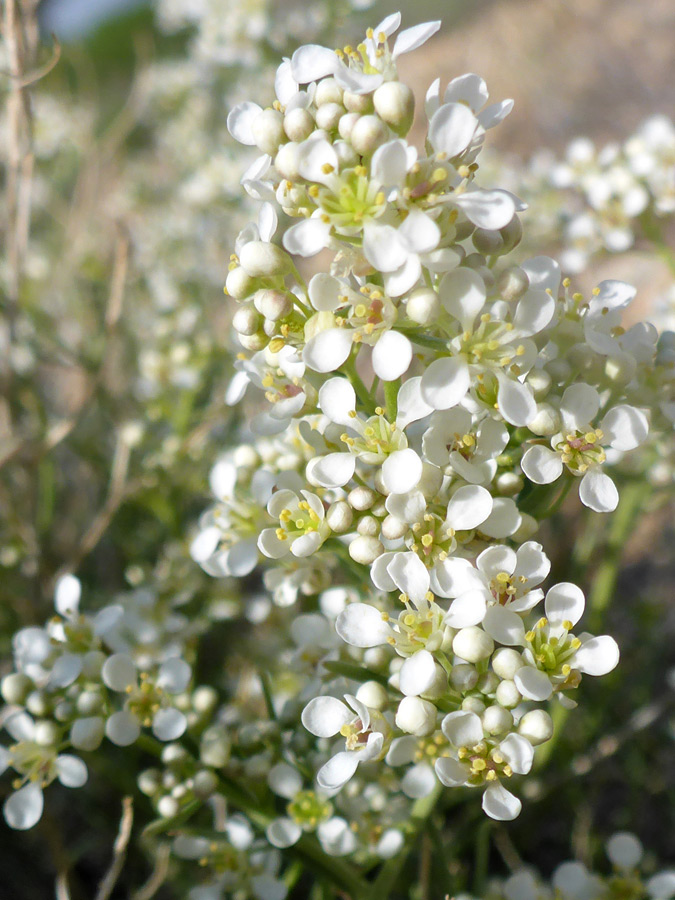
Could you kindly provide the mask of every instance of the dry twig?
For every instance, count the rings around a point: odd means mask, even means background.
[[[117,838],[114,845],[114,854],[112,863],[106,875],[100,884],[94,900],[108,900],[123,868],[130,838],[133,821],[133,806],[131,797],[125,797],[123,801],[123,810]]]

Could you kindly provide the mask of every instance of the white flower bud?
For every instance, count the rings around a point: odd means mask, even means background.
[[[529,430],[534,434],[540,436],[551,436],[557,433],[560,429],[560,416],[558,411],[550,403],[538,403],[537,412],[533,419],[528,424]]]
[[[350,112],[343,115],[340,119],[338,125],[338,131],[341,137],[345,141],[349,140],[354,126],[360,117],[358,113],[354,112]]]
[[[448,687],[448,676],[445,670],[439,665],[435,663],[435,673],[432,683],[423,692],[422,696],[427,699],[434,700],[443,696],[447,693]]]
[[[552,718],[545,710],[539,709],[535,709],[526,713],[520,720],[518,726],[518,732],[523,736],[528,739],[534,747],[547,741],[552,737],[554,729]]]
[[[71,719],[75,713],[75,708],[71,702],[63,700],[57,703],[54,708],[53,713],[53,717],[59,722],[65,723]]]
[[[76,703],[77,711],[84,716],[90,716],[100,711],[103,705],[103,699],[101,695],[98,691],[83,691],[77,699]]]
[[[180,809],[180,806],[177,800],[171,796],[165,795],[159,801],[157,805],[157,810],[162,817],[167,818],[171,818],[177,815]]]
[[[290,142],[280,147],[274,159],[274,165],[277,171],[282,178],[293,182],[299,178],[299,144],[295,142]]]
[[[495,484],[497,491],[501,496],[512,496],[518,493],[523,488],[524,480],[522,476],[516,472],[503,472],[496,477]]]
[[[350,557],[356,562],[363,565],[369,565],[384,552],[384,548],[381,542],[375,537],[366,535],[361,535],[351,542],[348,549]]]
[[[499,679],[494,672],[486,672],[481,674],[476,685],[476,689],[482,693],[488,695],[493,693],[496,689],[499,683]]]
[[[397,540],[403,537],[409,529],[408,524],[392,515],[387,515],[387,516],[382,523],[381,528],[382,536],[387,540]]]
[[[502,238],[504,247],[502,252],[507,253],[514,249],[520,242],[522,238],[523,232],[522,224],[517,214],[515,214],[509,223],[500,230],[500,234]]]
[[[440,300],[438,294],[430,288],[420,288],[412,292],[405,307],[406,315],[413,321],[421,325],[427,325],[436,321],[440,312]]]
[[[389,81],[380,86],[374,93],[373,102],[377,114],[399,134],[407,134],[413,123],[415,104],[413,91],[407,85],[397,81]]]
[[[227,293],[236,300],[242,300],[249,296],[255,290],[255,282],[247,272],[239,266],[230,271],[227,276],[225,285]]]
[[[586,344],[577,344],[568,350],[566,358],[572,368],[588,372],[596,366],[597,358],[596,351]]]
[[[342,103],[343,99],[343,89],[333,77],[325,78],[318,82],[314,98],[315,103],[317,107],[331,103]]]
[[[519,298],[526,292],[529,287],[529,279],[525,271],[521,268],[517,266],[512,266],[502,272],[498,278],[497,285],[500,296],[505,300],[509,302],[513,301]]]
[[[364,651],[363,656],[364,665],[369,668],[377,670],[385,665],[388,659],[389,655],[385,647],[379,646],[377,647],[369,648]]]
[[[208,770],[201,770],[195,774],[192,785],[195,795],[201,799],[206,799],[212,795],[216,790],[218,785],[218,780],[214,773]]]
[[[76,749],[89,752],[96,750],[100,745],[103,739],[105,726],[104,719],[100,716],[92,716],[78,719],[72,725],[70,731],[70,739],[71,743]]]
[[[264,333],[260,332],[252,335],[247,335],[239,334],[238,337],[239,343],[246,349],[253,352],[257,352],[263,349],[269,344],[269,338]]]
[[[503,252],[504,243],[499,231],[494,231],[482,228],[476,228],[472,236],[472,241],[476,249],[485,256],[489,256]]]
[[[350,139],[353,147],[361,156],[367,156],[372,155],[377,148],[387,140],[389,136],[389,132],[387,127],[381,119],[373,115],[367,115],[361,117],[353,126]]]
[[[508,709],[513,709],[521,702],[522,697],[514,682],[510,680],[503,680],[499,685],[495,693],[495,698],[500,705]]]
[[[325,521],[334,533],[339,534],[346,533],[351,527],[353,520],[353,513],[351,508],[347,502],[343,501],[337,501],[331,505],[326,513]]]
[[[512,648],[499,648],[495,653],[491,661],[492,668],[495,674],[501,679],[512,680],[517,672],[523,665],[523,659],[520,653],[516,650]]]
[[[362,684],[356,692],[356,699],[371,709],[382,710],[386,708],[388,704],[388,695],[386,690],[383,685],[375,681],[369,681]]]
[[[34,742],[40,746],[51,746],[57,743],[60,738],[60,732],[57,726],[54,722],[47,720],[42,720],[35,723],[33,738]]]
[[[249,336],[255,334],[259,329],[262,323],[262,319],[259,313],[251,306],[246,305],[237,309],[233,317],[232,322],[234,328],[239,334]]]
[[[371,489],[363,486],[359,486],[350,491],[347,497],[347,501],[352,508],[358,511],[364,511],[370,508],[376,500],[376,494]]]
[[[283,125],[286,134],[290,141],[295,142],[301,142],[309,137],[314,130],[315,126],[315,122],[309,111],[303,108],[297,107],[285,115]]]
[[[26,709],[35,717],[45,716],[49,713],[50,707],[46,696],[43,691],[37,690],[29,694],[25,701]]]
[[[539,531],[539,524],[535,518],[529,514],[523,512],[521,515],[521,522],[520,526],[514,534],[509,538],[517,543],[522,543],[533,537]]]
[[[219,768],[223,766],[228,762],[230,755],[230,743],[222,729],[216,726],[212,728],[208,728],[202,736],[200,746],[200,758],[201,762],[208,766],[215,768]]]
[[[461,705],[462,710],[472,712],[480,716],[485,709],[485,704],[477,697],[465,697]]]
[[[193,709],[200,714],[204,714],[213,710],[217,704],[218,700],[218,695],[216,690],[210,686],[204,685],[197,688],[193,691],[191,701]]]
[[[151,796],[155,794],[159,788],[160,784],[160,772],[156,769],[149,769],[140,773],[137,780],[137,784],[141,792],[147,796]]]
[[[383,499],[381,499],[373,505],[370,510],[371,514],[376,517],[379,518],[385,517],[387,514],[386,501]]]
[[[279,276],[288,273],[292,267],[291,259],[283,249],[272,243],[261,241],[250,241],[243,246],[240,253],[240,264],[247,274],[254,278],[261,277]]]
[[[34,685],[31,679],[26,675],[22,673],[11,673],[3,678],[0,688],[2,696],[6,703],[11,704],[21,705],[30,691],[34,690]]]
[[[474,666],[467,664],[459,664],[452,667],[450,678],[450,682],[453,687],[460,691],[465,691],[472,690],[478,682],[478,673]]]
[[[241,444],[234,450],[232,459],[236,467],[257,468],[260,464],[260,457],[255,448],[248,444]]]
[[[513,716],[508,710],[499,705],[493,705],[486,708],[481,717],[484,730],[487,734],[502,734],[510,730],[513,725]]]
[[[169,764],[183,761],[187,756],[187,751],[179,744],[175,743],[171,743],[164,746],[162,750],[161,757],[162,763]]]
[[[443,479],[443,473],[440,468],[425,461],[422,468],[422,475],[416,487],[422,493],[426,500],[432,500],[437,494],[441,487]]]
[[[345,91],[342,98],[342,102],[347,110],[361,114],[372,112],[373,108],[373,94],[357,94],[349,91]]]
[[[469,626],[458,631],[453,640],[452,647],[454,653],[458,656],[470,663],[475,663],[488,658],[492,653],[494,649],[494,641],[487,633],[477,626]]]
[[[284,129],[284,118],[281,112],[270,108],[263,111],[252,120],[251,131],[257,147],[264,153],[274,156],[280,144],[286,141]]]
[[[326,131],[332,131],[337,127],[340,120],[345,113],[344,107],[338,103],[326,103],[319,107],[316,114],[316,123],[318,127]]]
[[[289,315],[293,308],[293,302],[290,295],[286,292],[269,289],[264,289],[257,292],[254,297],[254,306],[267,320],[276,321]]]
[[[380,524],[377,519],[369,515],[361,518],[357,525],[357,532],[361,535],[366,535],[374,537],[378,536],[380,532]]]
[[[568,362],[564,359],[559,358],[550,361],[547,365],[548,372],[553,380],[558,383],[564,383],[570,380],[572,376],[572,369]]]
[[[351,144],[344,140],[339,140],[334,142],[333,147],[337,154],[340,169],[352,167],[358,164],[359,160],[359,157]]]
[[[547,395],[551,386],[551,376],[545,369],[532,369],[526,378],[526,382],[532,389],[535,399],[538,401]]]
[[[618,353],[606,358],[604,370],[607,377],[613,384],[622,386],[629,383],[636,374],[637,366],[637,362],[635,358],[625,353]]]
[[[431,703],[418,697],[404,697],[399,704],[395,719],[396,725],[401,731],[418,736],[423,736],[429,734],[435,730],[437,717],[436,707]]]

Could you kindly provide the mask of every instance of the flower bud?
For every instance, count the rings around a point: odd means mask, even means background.
[[[440,310],[440,300],[438,294],[432,288],[419,288],[413,291],[408,299],[405,309],[408,318],[420,325],[426,325],[431,324],[437,320]]]
[[[107,657],[101,650],[94,650],[85,654],[82,659],[82,673],[85,678],[92,680],[99,680],[103,665]]]
[[[299,144],[295,142],[289,142],[280,147],[274,159],[274,165],[281,178],[291,181],[299,179]]]
[[[103,704],[103,699],[101,695],[98,691],[83,691],[77,699],[76,704],[77,711],[84,716],[90,716],[101,711]]]
[[[218,700],[218,695],[215,689],[207,685],[203,685],[198,687],[193,691],[191,699],[191,705],[195,712],[202,715],[210,712],[216,707]]]
[[[532,389],[535,398],[538,402],[549,393],[552,379],[549,373],[543,369],[532,369],[526,378],[526,382]]]
[[[347,501],[352,508],[358,511],[364,511],[370,508],[376,500],[376,494],[371,489],[363,486],[359,486],[350,491],[347,497]]]
[[[509,537],[511,540],[517,543],[522,543],[533,537],[539,531],[539,524],[535,518],[529,514],[523,512],[521,515],[521,524],[515,533]]]
[[[495,699],[500,705],[508,709],[513,709],[521,702],[522,697],[515,683],[511,680],[503,680],[499,685],[495,693]]]
[[[100,745],[103,739],[104,733],[104,719],[100,716],[91,716],[78,719],[72,724],[70,731],[70,742],[76,749],[89,752],[96,750]]]
[[[443,479],[443,471],[438,467],[425,461],[423,462],[422,475],[416,487],[423,495],[428,500],[432,500],[437,494],[441,487]]]
[[[375,681],[369,681],[363,683],[356,692],[356,699],[363,703],[369,708],[381,711],[387,707],[388,703],[388,695],[386,690],[383,685]]]
[[[418,736],[423,736],[435,731],[437,715],[436,707],[431,703],[418,697],[404,697],[399,704],[395,720],[397,727],[404,732]]]
[[[422,695],[425,699],[434,700],[444,696],[447,692],[448,688],[448,674],[442,666],[435,664],[435,672],[434,677],[431,683],[424,691]]]
[[[408,524],[392,515],[388,515],[382,523],[381,528],[382,537],[387,540],[393,541],[401,538],[406,534],[409,529]]]
[[[344,107],[338,103],[326,103],[319,107],[316,114],[316,123],[318,127],[328,132],[333,131],[337,126],[345,112]]]
[[[523,736],[528,739],[534,747],[547,741],[552,737],[554,729],[552,718],[546,711],[539,709],[535,709],[526,713],[520,720],[518,726],[518,732]]]
[[[500,232],[477,227],[472,236],[472,241],[475,247],[479,252],[487,257],[495,254],[499,254],[503,252],[504,243]]]
[[[397,81],[389,81],[380,86],[374,93],[373,100],[375,110],[382,120],[391,126],[394,131],[401,135],[407,134],[413,122],[415,105],[414,95],[409,86]]]
[[[343,501],[337,501],[331,505],[326,513],[326,522],[333,532],[337,534],[344,534],[351,528],[353,520],[353,513],[351,508],[347,502]]]
[[[460,691],[465,691],[472,690],[478,682],[478,673],[474,666],[466,664],[459,664],[452,667],[450,678],[450,682],[453,687]]]
[[[349,140],[354,126],[360,117],[358,113],[354,112],[350,112],[343,115],[340,119],[338,125],[338,130],[340,135],[345,141]]]
[[[461,705],[462,710],[472,712],[480,716],[485,709],[485,703],[477,697],[472,696],[464,698]]]
[[[260,315],[252,306],[246,305],[237,309],[233,317],[232,322],[234,329],[241,335],[249,336],[255,334],[259,329],[262,323],[262,319]]]
[[[264,153],[274,157],[280,144],[286,141],[284,129],[284,118],[281,112],[270,108],[263,111],[252,120],[251,131],[257,147]]]
[[[315,123],[313,118],[309,111],[303,108],[297,107],[285,115],[283,125],[287,137],[293,142],[301,142],[309,137],[315,129]]]
[[[522,476],[516,472],[503,472],[496,477],[495,482],[496,490],[500,496],[512,496],[520,492],[524,485],[524,480]]]
[[[387,650],[389,649],[378,645],[377,647],[369,648],[364,651],[363,656],[364,665],[369,668],[377,670],[385,665],[389,657]]]
[[[137,779],[137,784],[141,792],[147,796],[152,796],[159,790],[161,773],[156,769],[149,769],[140,773]]]
[[[364,115],[354,125],[351,132],[351,142],[356,152],[363,156],[369,156],[382,144],[389,138],[389,132],[387,127],[382,120],[373,115]]]
[[[254,306],[267,320],[276,321],[289,315],[293,308],[293,302],[290,295],[286,292],[269,289],[264,289],[257,292],[254,297]]]
[[[255,282],[247,272],[242,267],[238,266],[230,271],[227,276],[225,288],[228,294],[236,300],[242,300],[249,296],[255,290]]]
[[[487,695],[492,694],[496,689],[499,683],[498,677],[492,672],[486,672],[480,675],[476,688],[480,692]]]
[[[33,739],[36,744],[45,747],[54,745],[60,740],[60,731],[56,724],[52,721],[46,720],[36,721],[33,735]]]
[[[180,806],[177,800],[170,796],[166,795],[161,798],[157,804],[157,812],[164,818],[171,818],[177,815],[180,809]]]
[[[325,78],[318,82],[314,98],[315,103],[317,107],[332,103],[339,104],[343,102],[343,90],[336,80],[330,76],[329,78]]]
[[[208,770],[201,770],[194,775],[192,787],[196,796],[201,799],[206,799],[212,795],[216,790],[218,785],[218,781],[214,773]]]
[[[235,466],[247,468],[257,468],[260,464],[260,456],[254,447],[249,444],[242,444],[234,449],[232,458]],[[200,688],[196,690],[202,690]]]
[[[524,664],[521,654],[516,650],[512,648],[499,648],[495,653],[491,661],[492,669],[499,678],[508,680],[512,680],[517,672]]]
[[[290,257],[283,249],[272,243],[261,241],[250,241],[243,246],[240,253],[240,264],[247,274],[254,278],[277,276],[283,275],[290,271],[292,265]]]
[[[355,112],[361,114],[372,112],[373,108],[373,94],[359,94],[348,91],[345,91],[342,97],[342,102],[346,109],[351,112]]]
[[[635,358],[626,353],[616,353],[606,359],[604,369],[605,375],[613,384],[622,386],[628,384],[636,374],[637,366],[637,362]]]
[[[494,641],[487,633],[477,626],[469,626],[458,631],[453,640],[452,647],[453,651],[456,655],[470,663],[475,663],[488,658],[494,650]]]
[[[6,703],[19,705],[23,704],[26,697],[34,688],[34,683],[28,676],[22,673],[11,673],[4,677],[1,684],[0,689],[1,694]]]
[[[224,730],[217,725],[206,730],[201,737],[199,757],[202,763],[213,768],[219,768],[224,766],[228,762],[230,755],[230,743]]]
[[[369,515],[367,516],[363,516],[359,521],[357,525],[357,532],[361,535],[366,535],[374,537],[378,536],[380,532],[380,524],[375,517]]]
[[[560,416],[558,411],[550,403],[540,403],[537,408],[537,412],[533,419],[528,424],[529,430],[534,434],[540,436],[551,436],[557,433],[560,429]]]
[[[503,734],[511,729],[513,725],[513,716],[508,710],[499,705],[493,705],[486,708],[481,717],[484,730],[487,734]]]
[[[247,335],[239,334],[238,337],[239,342],[245,349],[253,352],[257,352],[265,348],[269,342],[269,337],[262,332],[258,332],[252,335]]]
[[[356,166],[359,161],[359,157],[352,145],[345,140],[338,140],[334,142],[333,147],[337,154],[340,169]]]
[[[507,253],[514,249],[520,242],[522,238],[523,232],[522,224],[517,214],[515,214],[509,223],[499,231],[503,241],[503,253]]]
[[[76,711],[74,706],[70,701],[62,700],[55,705],[52,715],[57,722],[64,723],[70,721],[75,714]]]
[[[26,709],[34,716],[47,716],[50,710],[50,706],[47,697],[43,691],[39,690],[35,690],[26,698],[25,703]]]
[[[351,558],[356,562],[363,565],[369,565],[384,552],[384,548],[381,542],[377,538],[367,535],[361,535],[350,543],[348,550]]]

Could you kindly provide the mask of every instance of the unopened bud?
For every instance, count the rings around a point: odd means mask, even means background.
[[[240,253],[240,263],[245,272],[253,278],[285,275],[292,267],[291,260],[287,253],[280,247],[272,243],[261,241],[250,241],[243,246]]]
[[[464,698],[461,705],[462,710],[472,712],[480,716],[485,709],[485,703],[477,697],[472,696]]]
[[[413,122],[415,105],[414,95],[409,86],[397,81],[389,81],[380,86],[374,93],[373,98],[374,107],[378,115],[400,135],[407,134]]]
[[[440,310],[440,300],[438,294],[432,288],[419,288],[411,293],[405,308],[408,318],[420,325],[426,325],[434,323],[438,317]]]
[[[60,738],[60,730],[54,722],[47,720],[35,722],[32,740],[41,747],[51,746],[57,743]]]
[[[357,532],[361,535],[376,537],[380,534],[380,522],[374,517],[369,515],[367,516],[363,516],[359,521],[357,525]]]
[[[386,690],[383,685],[375,681],[367,681],[360,686],[356,693],[356,699],[371,709],[382,710],[386,708],[388,704],[388,695]]]
[[[350,491],[347,497],[347,501],[352,508],[358,511],[364,511],[368,509],[374,504],[376,497],[375,492],[371,489],[363,486],[359,486]]]
[[[300,142],[308,138],[314,130],[315,126],[314,120],[311,114],[304,108],[297,107],[285,115],[283,125],[286,134],[290,141],[295,142]]]
[[[388,129],[384,122],[376,116],[372,115],[364,115],[354,125],[351,134],[351,142],[356,152],[363,156],[369,156],[382,144],[388,139],[389,135]]]
[[[504,246],[503,240],[499,231],[490,230],[483,228],[476,228],[472,236],[472,241],[475,247],[479,252],[487,257],[503,252]]]
[[[264,153],[274,156],[280,146],[286,139],[284,128],[284,118],[281,112],[270,108],[263,111],[252,120],[251,131],[257,147]]]
[[[338,157],[338,161],[340,169],[348,168],[356,166],[359,161],[359,157],[352,145],[345,140],[339,140],[334,142],[333,147]]]
[[[342,534],[348,532],[352,525],[353,519],[353,513],[351,508],[347,502],[343,501],[337,501],[330,506],[326,514],[326,522],[333,532],[337,534]]]
[[[535,399],[538,401],[547,395],[550,389],[552,380],[550,375],[545,369],[534,369],[526,376],[526,382],[532,389]]]
[[[262,319],[260,315],[252,306],[246,305],[237,309],[232,320],[233,327],[238,334],[249,336],[255,334],[260,328],[262,324]]]
[[[277,171],[282,178],[293,182],[299,178],[299,144],[294,142],[290,142],[280,147],[274,159],[274,165]]]
[[[342,103],[343,99],[343,89],[333,77],[325,78],[318,82],[314,98],[315,103],[318,108],[325,104],[334,103]]]
[[[72,725],[70,731],[70,741],[74,748],[84,751],[90,752],[96,750],[102,742],[104,734],[104,719],[99,716],[93,716],[77,719]]]
[[[264,289],[257,292],[254,297],[254,304],[256,309],[267,319],[274,321],[284,318],[289,315],[293,308],[293,303],[291,297],[288,293],[282,291],[269,289]]]
[[[251,335],[238,334],[238,338],[239,342],[244,349],[253,352],[257,352],[265,348],[269,342],[269,337],[263,332],[258,332]]]
[[[616,353],[606,359],[604,370],[607,377],[613,384],[622,386],[628,384],[636,374],[637,366],[637,361],[634,357],[626,353]]]
[[[455,636],[453,640],[452,647],[454,653],[461,658],[471,663],[475,663],[487,658],[490,656],[494,649],[494,641],[487,633],[477,626],[470,626],[460,630]]]
[[[242,300],[248,297],[255,289],[255,283],[253,279],[244,269],[239,266],[233,269],[228,273],[225,286],[228,294],[236,300]]]
[[[165,795],[159,801],[157,805],[157,810],[162,818],[172,818],[177,815],[180,809],[180,806],[177,800],[171,796]]]
[[[522,476],[516,472],[503,472],[496,477],[495,486],[497,491],[500,496],[513,496],[521,491],[524,485],[524,480]]]
[[[486,708],[481,717],[484,730],[487,734],[503,734],[511,729],[513,725],[513,716],[508,710],[499,705],[493,705]]]
[[[348,111],[363,114],[372,112],[373,108],[373,94],[359,94],[348,91],[345,91],[342,98],[342,103]]]
[[[354,112],[350,112],[343,115],[340,119],[338,125],[338,130],[341,137],[346,141],[350,139],[353,128],[355,124],[360,118],[359,114]]]
[[[387,540],[391,541],[400,539],[406,534],[409,529],[408,524],[392,515],[388,515],[382,523],[381,528],[382,536]]]
[[[12,673],[5,676],[2,680],[0,691],[6,703],[14,705],[22,705],[27,695],[34,689],[34,685],[31,679],[26,675],[22,673]]]
[[[344,107],[338,103],[326,103],[317,108],[316,119],[316,123],[318,127],[328,132],[333,131],[337,126],[345,112]]]
[[[401,701],[398,708],[395,721],[398,728],[407,733],[422,736],[429,734],[434,731],[436,726],[437,712],[436,708],[433,704],[418,697],[404,697]]]
[[[452,667],[450,678],[450,682],[453,687],[461,692],[471,690],[476,686],[478,679],[478,673],[474,666],[467,664],[458,664]]]
[[[377,538],[367,535],[360,535],[351,542],[348,549],[350,557],[356,562],[363,565],[369,565],[384,552],[384,548],[381,542]]]
[[[537,405],[537,412],[533,419],[528,422],[528,429],[534,434],[540,436],[551,436],[557,433],[560,429],[560,414],[550,403],[542,403]]]
[[[509,223],[499,231],[503,241],[503,253],[509,252],[519,244],[522,238],[523,232],[522,224],[517,214],[515,214]]]
[[[519,734],[528,739],[532,745],[536,746],[547,741],[552,737],[554,729],[552,717],[545,711],[540,709],[536,709],[528,712],[521,718],[518,727]]]
[[[517,672],[524,664],[522,656],[517,650],[510,648],[500,648],[494,655],[491,662],[492,668],[496,675],[503,679],[512,680]]]

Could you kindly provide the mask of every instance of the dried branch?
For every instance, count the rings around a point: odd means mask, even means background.
[[[144,885],[132,894],[132,900],[150,900],[164,883],[168,875],[170,858],[171,854],[169,843],[161,843],[156,852],[154,869],[149,878]]]
[[[61,872],[56,876],[55,887],[55,892],[56,900],[71,900],[70,892],[68,882],[67,875],[65,872]]]
[[[118,835],[113,848],[114,852],[112,864],[104,878],[100,884],[94,900],[108,900],[119,877],[125,862],[127,850],[131,834],[133,819],[132,797],[124,797],[123,802],[123,808]]]

